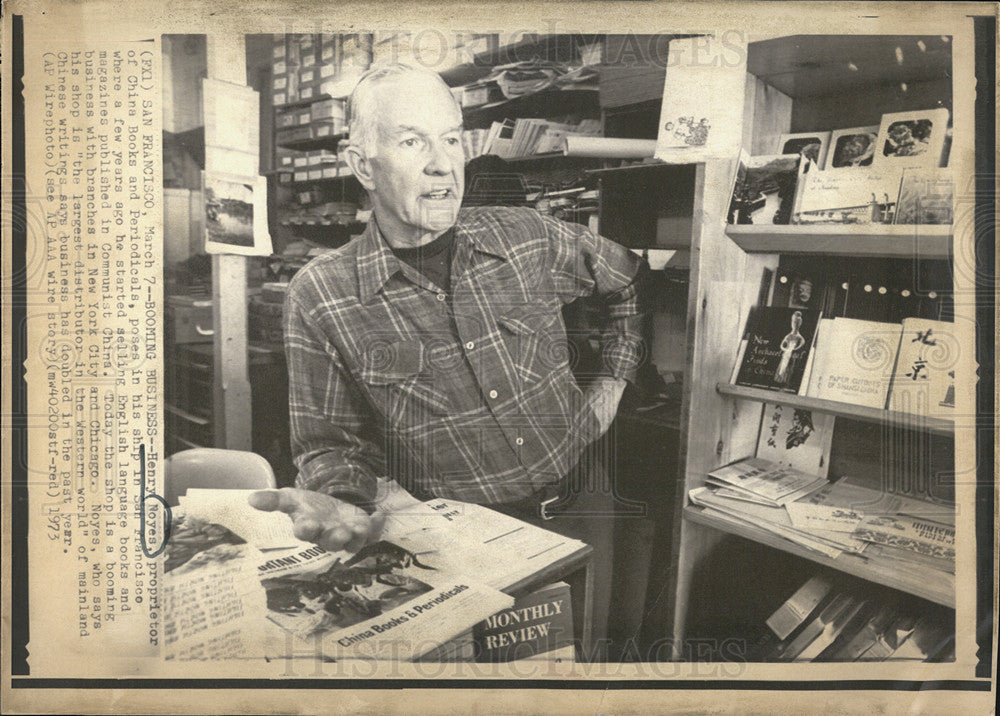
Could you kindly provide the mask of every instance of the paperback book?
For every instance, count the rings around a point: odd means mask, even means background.
[[[887,395],[902,329],[902,325],[845,318],[821,321],[814,346],[809,379],[805,391],[806,396],[880,409],[885,408]]]
[[[815,310],[780,307],[765,307],[757,311],[753,327],[749,332],[746,348],[742,352],[735,381],[737,385],[794,393],[799,391],[820,316],[819,311]]]

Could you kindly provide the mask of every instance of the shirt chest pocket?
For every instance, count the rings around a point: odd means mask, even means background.
[[[387,420],[386,429],[400,429],[413,428],[425,425],[434,417],[448,414],[451,408],[451,402],[446,392],[439,386],[429,362],[429,353],[420,340],[383,341],[366,352],[360,374],[361,381],[376,411]]]
[[[520,379],[529,382],[537,382],[566,367],[571,356],[558,306],[542,303],[535,306],[520,306],[509,309],[497,318],[504,342],[517,367]]]

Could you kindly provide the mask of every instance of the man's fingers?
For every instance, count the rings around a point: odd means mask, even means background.
[[[316,520],[309,518],[293,520],[293,533],[296,538],[304,541],[315,542],[317,537],[322,532],[322,525]]]
[[[353,536],[351,531],[342,525],[338,525],[326,528],[319,537],[313,541],[320,546],[329,551],[334,552],[343,550],[347,544],[351,541]]]
[[[272,490],[264,490],[251,493],[248,498],[248,501],[251,506],[262,511],[273,511],[277,509],[280,503],[280,492]]]
[[[368,542],[375,542],[380,538],[387,516],[385,512],[377,511],[370,517],[368,533]]]

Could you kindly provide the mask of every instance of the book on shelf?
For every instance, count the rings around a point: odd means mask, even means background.
[[[777,610],[768,617],[766,624],[779,640],[784,640],[803,623],[832,589],[832,580],[822,575],[817,575],[810,578],[785,601]]]
[[[894,222],[898,225],[916,224],[922,225],[934,224],[945,225],[953,223],[953,211],[954,185],[950,169],[938,168],[928,169],[910,168],[903,171],[895,213]]]
[[[954,414],[955,398],[955,370],[961,351],[961,346],[954,323],[917,318],[907,318],[902,323],[902,336],[889,390],[889,408],[895,411],[924,416],[950,417]]]
[[[734,384],[743,386],[769,389],[783,392],[798,393],[812,346],[821,312],[814,310],[771,306],[758,309],[752,317],[752,326],[748,332],[745,348],[741,348]]]
[[[756,456],[786,467],[790,467],[825,478],[829,468],[829,459],[835,421],[835,416],[777,403],[764,403],[761,426],[757,444]]]
[[[738,163],[727,218],[728,224],[751,225],[790,224],[798,200],[804,169],[812,164],[797,153],[790,154],[750,156],[743,150]]]
[[[945,609],[937,605],[922,605],[913,598],[896,596],[883,588],[866,585],[855,579],[819,573],[811,577],[765,621],[769,631],[755,645],[755,655],[765,661],[832,662],[900,660],[937,661],[952,659],[954,655],[954,627]]]
[[[902,330],[902,325],[846,318],[822,319],[818,328],[804,391],[805,396],[879,409],[885,409],[888,391]]]
[[[811,661],[830,645],[842,632],[862,607],[863,601],[842,592],[835,595],[816,617],[783,651],[780,656],[781,660],[790,661]]]

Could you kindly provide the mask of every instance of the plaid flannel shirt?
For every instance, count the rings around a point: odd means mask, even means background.
[[[298,471],[297,485],[362,505],[375,497],[375,476],[389,477],[408,487],[448,498],[484,504],[516,501],[565,476],[599,432],[598,421],[573,377],[561,307],[579,297],[594,296],[603,301],[609,319],[601,337],[606,373],[631,381],[639,359],[641,336],[637,291],[638,259],[624,248],[581,227],[522,208],[463,208],[456,223],[451,296],[394,256],[372,220],[363,234],[342,248],[314,259],[292,279],[285,308],[285,340],[289,374],[291,443]]]

